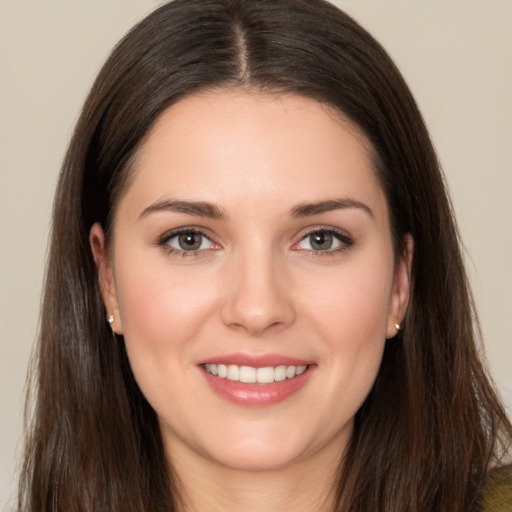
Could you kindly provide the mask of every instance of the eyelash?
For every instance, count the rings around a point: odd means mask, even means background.
[[[327,234],[330,235],[340,243],[340,246],[334,249],[320,250],[305,249],[310,257],[330,257],[335,256],[350,249],[355,244],[354,239],[345,232],[331,227],[324,227],[320,226],[310,230],[300,237],[300,241],[293,246],[295,247],[312,235],[319,233]]]
[[[330,227],[320,227],[322,226],[310,230],[301,236],[299,242],[295,243],[292,248],[297,251],[302,250],[296,247],[309,237],[317,233],[329,234],[341,244],[338,248],[322,250],[304,249],[310,257],[319,257],[334,256],[351,248],[354,244],[353,238],[343,231]],[[161,247],[170,255],[176,255],[183,258],[197,256],[201,255],[209,250],[216,250],[214,249],[203,249],[186,251],[186,250],[177,249],[169,245],[169,241],[183,234],[199,235],[205,238],[211,243],[220,247],[203,230],[192,227],[184,227],[164,233],[157,241],[157,245]]]
[[[183,258],[195,256],[199,256],[208,250],[204,249],[187,251],[185,250],[177,249],[169,245],[169,243],[172,239],[177,237],[182,234],[200,235],[201,237],[205,238],[213,244],[218,246],[205,232],[200,229],[192,227],[185,227],[170,231],[165,233],[158,239],[157,244],[165,250],[167,254],[179,256]]]

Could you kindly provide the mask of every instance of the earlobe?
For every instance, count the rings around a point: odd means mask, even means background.
[[[112,267],[105,243],[105,236],[102,228],[99,223],[95,223],[90,230],[89,240],[95,264],[97,270],[98,280],[107,315],[106,319],[115,333],[122,334],[122,327],[113,272]]]
[[[408,306],[411,289],[411,272],[414,249],[414,242],[412,237],[409,233],[404,240],[404,249],[398,265],[396,269],[387,327],[386,338],[391,338],[397,335],[401,329],[401,325]]]

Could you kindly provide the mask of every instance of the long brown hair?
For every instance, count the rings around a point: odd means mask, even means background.
[[[355,417],[355,431],[337,477],[335,510],[357,512],[459,512],[476,511],[483,478],[490,467],[504,461],[512,435],[512,428],[480,361],[477,322],[460,251],[458,233],[436,156],[418,108],[397,68],[379,44],[349,17],[324,0],[176,0],[157,9],[128,33],[104,65],[86,101],[65,158],[55,198],[51,239],[24,465],[19,494],[19,511],[124,511],[175,511],[179,493],[163,451],[156,415],[133,379],[122,337],[113,338],[107,323],[88,240],[91,225],[99,221],[109,237],[112,210],[128,179],[133,158],[145,135],[163,110],[187,94],[210,88],[243,88],[303,95],[333,106],[361,128],[373,146],[376,171],[388,199],[395,249],[400,256],[407,233],[415,240],[411,300],[400,336],[388,341],[376,384]]]

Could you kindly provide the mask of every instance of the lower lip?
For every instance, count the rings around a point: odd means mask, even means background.
[[[278,403],[287,399],[302,389],[307,383],[313,372],[311,364],[304,373],[291,379],[286,380],[269,384],[251,384],[228,380],[227,378],[219,378],[209,373],[201,366],[202,372],[213,391],[223,398],[235,404],[251,407],[259,407],[271,405]]]

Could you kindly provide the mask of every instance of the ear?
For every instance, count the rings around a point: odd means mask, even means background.
[[[397,335],[400,329],[396,325],[400,326],[406,313],[407,307],[409,302],[411,283],[411,268],[413,259],[414,243],[412,236],[408,234],[405,238],[404,250],[400,257],[395,273],[391,300],[387,324],[386,338],[388,339]]]
[[[122,326],[113,271],[110,259],[105,244],[105,238],[103,230],[99,223],[95,223],[90,230],[89,240],[93,256],[97,271],[99,284],[103,300],[107,313],[107,317],[113,316],[114,320],[111,326],[112,330],[118,334],[122,334]]]

